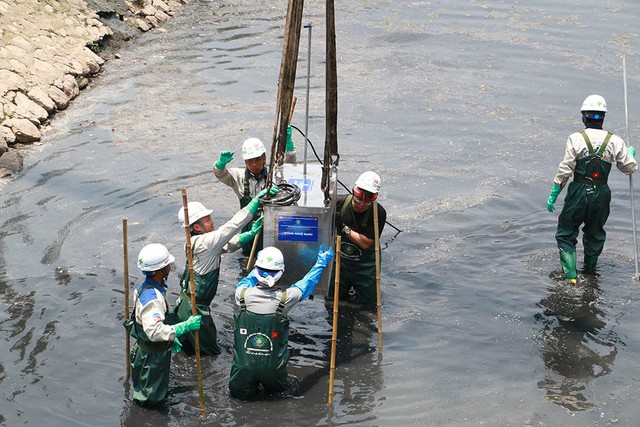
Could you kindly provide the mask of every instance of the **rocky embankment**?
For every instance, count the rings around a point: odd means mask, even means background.
[[[140,33],[151,30],[170,18],[188,0],[57,0],[45,2],[40,0],[0,0],[0,177],[22,169],[22,152],[32,144],[40,140],[45,127],[56,112],[65,109],[99,72],[106,61],[118,58],[117,49]]]

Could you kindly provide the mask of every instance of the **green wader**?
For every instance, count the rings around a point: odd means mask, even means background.
[[[199,330],[199,339],[200,353],[203,355],[216,355],[220,354],[220,348],[217,342],[217,332],[215,324],[211,316],[210,305],[217,292],[219,273],[219,269],[215,269],[205,275],[201,275],[194,272],[196,307],[197,314],[201,315],[201,326]],[[180,297],[174,311],[177,321],[186,321],[192,314],[189,270],[187,265],[180,281],[181,290]],[[195,338],[193,332],[187,332],[179,338],[185,352],[189,354],[195,354]]]
[[[259,383],[263,385],[265,392],[281,392],[285,390],[287,385],[288,342],[289,319],[283,312],[286,300],[286,291],[282,291],[282,297],[276,313],[270,314],[257,314],[247,311],[244,296],[246,288],[242,290],[240,301],[240,309],[234,313],[234,354],[229,383],[230,394],[234,397],[247,400],[255,397],[258,391]]]
[[[136,299],[131,317],[123,323],[124,327],[136,341],[132,353],[130,361],[133,387],[133,399],[137,401],[142,405],[156,405],[162,402],[167,397],[171,360],[171,342],[153,342],[148,338],[141,325],[135,321],[135,308],[137,304]],[[138,295],[153,285],[146,285],[139,291]]]
[[[341,248],[341,257],[340,280],[339,289],[340,293],[339,298],[342,299],[348,298],[351,287],[355,292],[355,302],[367,306],[375,305],[377,301],[375,254],[375,244],[364,250],[351,242],[346,237],[342,239]],[[335,267],[334,267],[327,297],[328,300],[333,300],[335,284]],[[347,207],[352,200],[352,196],[348,195],[345,199],[340,210],[341,215],[344,215]],[[373,207],[369,207],[368,211],[362,220],[361,227],[365,229]]]
[[[610,132],[597,152],[595,152],[587,135],[583,130],[582,135],[586,142],[590,155],[577,161],[573,181],[569,184],[562,211],[559,217],[556,238],[560,254],[561,263],[566,277],[571,280],[577,278],[576,265],[576,247],[580,224],[584,224],[583,229],[583,237],[585,272],[592,272],[595,268],[597,260],[603,249],[606,238],[604,227],[610,212],[611,191],[607,184],[608,176],[611,169],[611,164],[600,159],[611,137]]]
[[[240,200],[240,208],[242,209],[250,203],[252,199],[250,195],[249,181],[251,175],[248,169],[245,169],[244,186],[244,192],[243,196]],[[242,228],[242,232],[250,231],[253,224],[262,214],[262,208],[259,208],[258,212],[254,216],[252,220]],[[244,256],[250,256],[253,243],[253,239],[251,241],[242,246],[242,252]],[[263,235],[262,230],[258,234],[258,240],[256,248],[257,251],[261,250],[263,246]],[[261,175],[263,178],[267,178],[267,169],[263,168]]]

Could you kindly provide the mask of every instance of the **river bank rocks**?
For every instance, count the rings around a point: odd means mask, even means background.
[[[117,50],[140,33],[151,30],[170,18],[187,0],[53,0],[45,2],[38,0],[0,0],[0,176],[6,176],[22,168],[22,153],[33,143],[39,141],[48,122],[57,111],[64,110],[88,83],[100,73],[102,65],[107,61],[119,57]]]

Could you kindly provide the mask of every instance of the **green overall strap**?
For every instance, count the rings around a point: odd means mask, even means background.
[[[250,179],[250,172],[248,168],[245,168],[244,187],[244,197],[249,197],[250,195],[249,181]]]
[[[340,214],[343,215],[345,214],[346,210],[346,208],[351,201],[353,197],[350,193],[344,200],[340,208]]]
[[[136,345],[146,351],[151,352],[163,352],[169,350],[172,346],[172,342],[167,341],[157,342],[145,342],[141,340],[137,340]]]
[[[283,314],[283,310],[284,310],[287,298],[287,294],[286,290],[283,290],[282,293],[281,299],[276,312],[279,314]]]
[[[251,175],[251,174],[248,168],[245,168],[244,187],[244,197],[250,197],[250,190],[249,183]],[[262,178],[266,178],[267,174],[267,172],[266,167],[264,167],[260,175],[260,179],[257,179],[258,181]]]
[[[612,134],[613,133],[607,132],[607,137],[606,135],[605,139],[602,144],[597,153],[598,157],[601,158],[605,150],[607,145],[611,138]]]
[[[280,314],[282,314],[286,303],[287,298],[287,294],[285,289],[283,292],[282,290],[282,295],[276,312]],[[248,288],[244,287],[241,292],[240,297],[240,305],[242,310],[246,309],[246,304],[244,296],[247,289]]]
[[[345,213],[347,208],[351,202],[353,198],[353,195],[349,194],[344,200],[341,206],[340,211],[342,217]],[[360,227],[364,229],[366,228],[372,209],[372,207],[370,206],[363,217],[363,218],[360,224]]]
[[[587,145],[589,152],[590,156],[595,154],[600,158],[602,158],[602,156],[605,150],[607,145],[611,138],[612,134],[611,132],[607,132],[607,137],[606,135],[605,139],[596,154],[594,151],[592,145],[585,131],[582,131],[581,134],[583,137]]]
[[[241,309],[246,310],[246,305],[244,296],[247,289],[246,287],[243,287],[240,297],[240,303]]]
[[[180,294],[180,298],[187,301],[191,301],[190,294],[190,274],[188,260],[180,280],[180,285],[181,289]]]
[[[592,145],[588,136],[585,131],[582,131],[580,132],[583,137],[588,148],[589,154],[593,156],[594,152]]]

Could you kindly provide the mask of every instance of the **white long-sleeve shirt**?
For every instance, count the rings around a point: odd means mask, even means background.
[[[213,170],[214,174],[219,181],[232,188],[238,198],[241,199],[244,197],[244,184],[246,168],[227,168],[226,166],[222,169],[217,169],[214,164]],[[257,180],[252,174],[249,174],[249,197],[255,197],[266,185],[266,179]],[[285,152],[285,163],[295,164],[297,158],[296,151]]]
[[[568,137],[564,157],[560,163],[555,177],[554,182],[564,188],[568,180],[573,176],[577,161],[585,157],[589,156],[588,148],[583,136],[580,132],[575,132]],[[638,167],[637,161],[631,156],[627,155],[625,143],[619,136],[612,135],[603,154],[602,160],[611,164],[615,164],[620,171],[628,175],[634,172]],[[585,130],[595,153],[607,137],[607,131],[601,129],[587,128]]]
[[[175,331],[174,327],[164,323],[165,315],[169,308],[162,292],[155,287],[146,289],[138,296],[138,288],[135,289],[134,294],[135,308],[134,306],[136,322],[141,325],[146,335],[152,342],[173,341],[175,338]]]
[[[199,235],[193,235],[191,239],[193,255],[193,266],[196,273],[204,275],[220,267],[221,257],[222,253],[232,252],[240,248],[238,233],[243,227],[251,221],[253,216],[246,208],[239,211],[228,221],[216,230]]]

